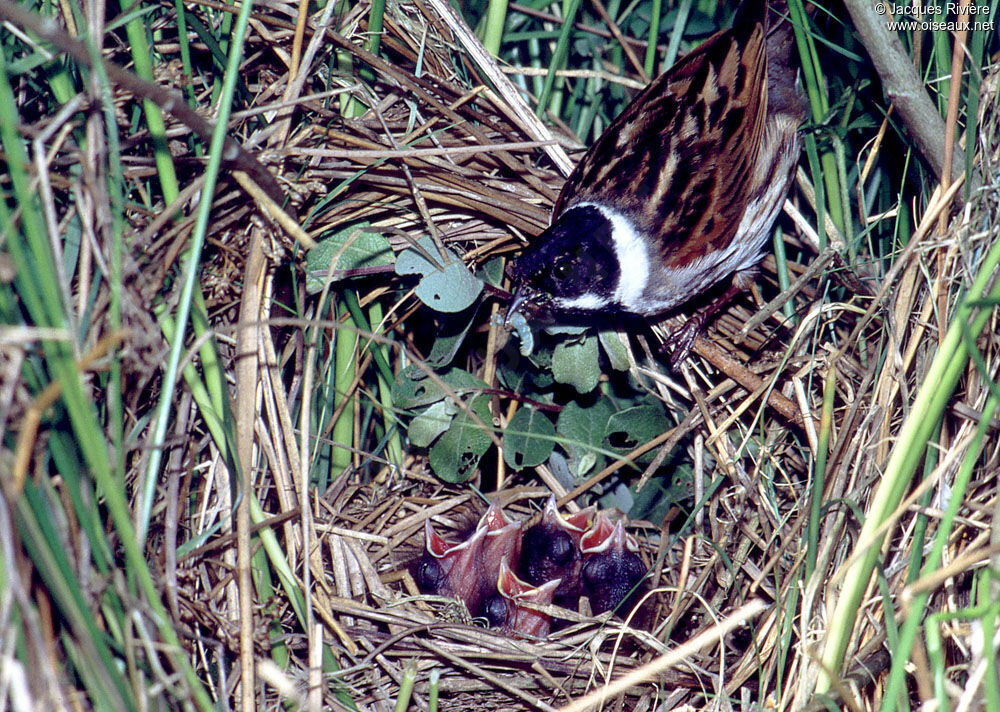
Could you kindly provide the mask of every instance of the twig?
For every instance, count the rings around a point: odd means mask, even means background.
[[[592,0],[592,4],[606,24],[614,37],[619,43],[629,61],[636,70],[640,78],[644,83],[648,83],[650,79],[646,72],[642,63],[627,42],[623,34],[600,0]]]
[[[429,641],[419,640],[418,644],[435,654],[487,681],[510,694],[523,700],[533,707],[537,707],[545,712],[555,712],[553,708],[539,699],[509,684],[499,677],[490,673],[482,667],[469,662],[460,657],[449,652],[440,646],[432,645]]]
[[[713,343],[703,337],[699,337],[694,344],[693,351],[704,358],[713,366],[717,368],[752,394],[764,385],[766,381],[732,358]],[[767,394],[767,403],[792,424],[804,428],[804,416],[799,410],[795,403],[775,389],[771,388]]]
[[[837,251],[832,246],[828,246],[813,262],[789,287],[759,310],[746,322],[739,332],[739,337],[744,338],[753,330],[762,324],[792,298],[832,260]]]
[[[945,123],[927,93],[925,87],[897,35],[888,28],[887,15],[878,15],[871,0],[845,0],[845,5],[857,31],[882,81],[886,95],[898,109],[903,121],[912,134],[919,150],[940,178],[945,171]],[[964,152],[960,146],[955,145],[951,171],[954,181],[962,176],[965,163]],[[978,178],[973,180],[974,185],[978,183]]]
[[[728,618],[698,635],[686,643],[643,666],[562,708],[557,712],[580,712],[600,705],[609,699],[633,686],[649,681],[653,681],[662,672],[682,662],[685,658],[694,654],[708,645],[722,639],[727,634],[768,608],[761,600],[753,600],[732,613]]]

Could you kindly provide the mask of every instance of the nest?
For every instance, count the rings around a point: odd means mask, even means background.
[[[786,703],[800,709],[819,673],[816,644],[828,624],[827,604],[859,528],[847,500],[866,510],[902,421],[944,335],[945,313],[975,276],[978,257],[996,237],[1000,186],[988,184],[942,234],[930,229],[937,218],[929,210],[914,241],[889,275],[843,260],[844,238],[829,224],[829,248],[815,236],[809,183],[801,176],[785,224],[785,245],[802,257],[801,285],[782,291],[773,258],[766,259],[757,297],[741,299],[714,323],[705,345],[679,375],[662,372],[636,342],[632,371],[676,413],[679,425],[658,445],[665,456],[682,440],[693,456],[697,481],[714,482],[685,540],[672,535],[679,521],[631,522],[651,571],[647,619],[640,628],[616,618],[582,619],[542,642],[501,637],[475,623],[453,603],[418,595],[407,569],[420,550],[425,518],[459,536],[483,505],[465,488],[447,487],[429,473],[423,455],[410,455],[401,471],[364,452],[352,453],[347,477],[304,494],[295,479],[299,457],[288,404],[302,397],[307,345],[296,322],[276,317],[291,275],[302,273],[301,248],[230,179],[216,190],[203,283],[214,329],[227,336],[235,331],[244,287],[255,274],[246,266],[253,233],[260,235],[269,267],[259,346],[262,362],[255,424],[254,489],[266,512],[256,531],[272,531],[290,565],[285,587],[307,586],[310,612],[340,667],[325,678],[323,704],[344,709],[344,693],[361,709],[389,709],[407,673],[416,671],[415,703],[425,709],[433,673],[450,709],[547,709],[570,702],[698,637],[754,599],[769,604],[726,634],[689,651],[681,663],[650,673],[648,681],[616,693],[607,705],[632,710],[711,707],[714,700],[781,692]],[[367,4],[359,3],[333,22],[328,41],[304,42],[309,76],[290,87],[284,61],[294,40],[294,7],[272,3],[256,11],[243,77],[257,109],[237,113],[232,131],[274,175],[291,200],[284,208],[315,236],[363,221],[391,236],[395,250],[433,232],[472,265],[512,252],[547,225],[574,143],[537,122],[525,101],[495,94],[497,67],[468,53],[468,28],[424,2],[390,2],[385,17],[381,57],[367,51]],[[127,411],[139,413],[158,392],[164,348],[145,306],[176,277],[175,267],[193,223],[196,190],[182,191],[173,223],[136,208],[129,211],[134,249],[127,266],[125,322],[133,335],[126,367]],[[246,645],[237,625],[232,588],[233,539],[225,536],[165,565],[170,610],[200,658],[204,680]],[[197,502],[182,520],[204,510],[203,530],[234,506],[228,481],[201,477],[200,469],[221,471],[224,458],[184,397],[170,450],[172,483],[160,501]],[[280,637],[289,659],[285,672],[264,671],[271,701],[300,692],[308,676],[310,632],[298,625],[302,601],[261,583],[255,651],[268,658]],[[966,373],[945,420],[962,456],[996,375],[998,329],[988,327],[976,342],[984,367]],[[947,542],[952,558],[980,546],[996,501],[996,438],[977,463],[962,519]],[[856,630],[846,677],[863,689],[886,666],[884,609],[866,600],[867,616]],[[883,566],[889,592],[904,590],[912,527],[925,525],[929,504],[905,510]],[[498,495],[507,509],[527,520],[557,483],[524,473],[507,479]],[[822,501],[834,503],[822,519],[809,587],[799,592],[816,458],[823,457]],[[388,322],[413,355],[426,353],[419,334],[435,326],[409,295],[393,306]],[[1000,148],[993,75],[984,94],[981,157],[995,179]],[[183,143],[189,127],[174,121],[169,130],[183,185],[196,188],[203,165]],[[152,531],[152,551],[176,546],[175,511],[164,505]],[[124,181],[138,185],[153,169],[151,157],[125,146]],[[374,275],[362,284],[362,305],[380,297],[391,275]],[[943,610],[950,590],[968,596],[968,571],[949,588],[933,592]],[[149,454],[138,448],[127,455],[136,474]],[[221,357],[237,363],[234,342],[223,340]],[[95,195],[105,195],[96,172],[84,175]],[[106,293],[95,306],[95,319],[106,319]],[[28,411],[28,397],[20,390],[15,408]],[[699,461],[705,449],[714,455],[714,465]],[[134,97],[119,91],[118,108]]]

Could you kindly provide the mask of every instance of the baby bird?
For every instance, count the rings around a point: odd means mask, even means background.
[[[456,544],[449,543],[434,530],[429,520],[425,521],[425,553],[417,563],[415,574],[416,583],[424,592],[457,598],[465,603],[471,615],[479,616],[484,599],[495,591],[502,559],[518,559],[521,545],[521,528],[519,523],[508,521],[499,506],[493,503],[479,521],[472,535],[466,541]]]
[[[483,611],[483,615],[497,632],[517,637],[544,638],[551,630],[551,617],[546,613],[523,605],[528,604],[544,605],[552,603],[554,595],[560,584],[561,579],[555,579],[538,586],[534,586],[518,578],[511,570],[505,559],[501,563],[497,584],[497,593],[487,598]]]
[[[587,597],[595,614],[617,609],[631,602],[630,596],[647,571],[637,553],[638,543],[626,533],[621,522],[614,524],[604,515],[596,515],[592,507],[568,516],[560,515],[553,495],[547,501],[540,522],[524,531],[522,523],[509,520],[497,504],[491,504],[469,537],[460,543],[448,542],[434,530],[429,521],[425,522],[425,551],[414,568],[414,577],[423,592],[460,599],[473,617],[485,619],[495,631],[517,637],[545,637],[554,625],[549,614],[535,610],[534,604],[553,604],[573,610],[577,609],[581,593]]]
[[[563,582],[555,592],[554,600],[557,605],[575,610],[579,596],[579,580],[582,558],[579,546],[581,538],[590,525],[594,512],[593,507],[565,517],[559,514],[554,496],[550,496],[544,508],[541,521],[524,532],[522,543],[522,554],[518,568],[519,575],[528,583],[536,586],[557,578]]]
[[[646,568],[638,554],[638,542],[626,532],[621,521],[612,524],[606,516],[599,514],[592,528],[585,533],[579,542],[583,560],[580,580],[581,594],[587,596],[594,614],[599,614],[606,611],[620,609],[623,614],[630,608],[639,585],[646,573]]]

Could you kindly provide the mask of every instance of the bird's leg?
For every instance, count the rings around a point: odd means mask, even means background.
[[[704,335],[707,324],[739,294],[747,289],[752,282],[756,269],[742,270],[733,275],[732,282],[725,292],[710,302],[704,309],[688,318],[684,325],[674,331],[667,342],[661,345],[661,355],[668,355],[668,368],[672,371],[676,371],[689,355],[698,337]]]

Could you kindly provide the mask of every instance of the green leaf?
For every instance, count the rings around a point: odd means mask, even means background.
[[[615,413],[615,406],[609,398],[601,397],[588,407],[583,407],[575,402],[568,403],[561,411],[557,420],[556,431],[566,440],[562,443],[569,456],[569,467],[574,477],[581,478],[596,465],[603,466],[605,458],[601,451],[605,448],[604,440],[610,419]]]
[[[427,363],[437,368],[444,367],[452,361],[465,339],[470,329],[476,322],[475,318],[479,310],[474,308],[462,313],[451,316],[441,316],[439,324],[435,331],[435,339],[430,352],[427,357]]]
[[[361,223],[340,231],[318,243],[307,255],[306,260],[307,275],[306,290],[311,294],[322,290],[332,260],[342,248],[343,250],[334,269],[341,270],[389,265],[393,264],[394,256],[390,243],[383,235],[366,230],[368,223]]]
[[[544,330],[547,334],[554,335],[579,336],[589,331],[592,327],[582,325],[555,323],[545,327]]]
[[[407,433],[412,445],[419,447],[427,447],[439,436],[448,429],[459,409],[457,405],[447,399],[432,404],[410,422]]]
[[[540,465],[548,459],[554,448],[556,431],[550,419],[536,409],[526,406],[519,409],[509,423],[505,432],[503,442],[503,452],[504,460],[509,467],[515,470]]]
[[[392,399],[398,407],[406,409],[422,407],[444,399],[448,394],[437,382],[429,377],[425,370],[414,363],[400,371],[392,387]],[[462,369],[452,368],[445,372],[437,374],[441,381],[460,395],[473,391],[478,391],[487,387],[485,382]]]
[[[432,469],[439,478],[450,483],[459,483],[467,481],[474,474],[480,459],[489,448],[492,442],[488,433],[465,412],[461,411],[455,417],[450,428],[439,437],[429,452],[429,461]],[[488,396],[482,395],[470,400],[469,407],[488,427],[491,421],[488,405]]]
[[[643,405],[628,408],[613,414],[608,420],[604,439],[607,447],[623,454],[659,436],[669,428],[669,423],[662,407],[658,405]]]
[[[409,248],[400,253],[396,261],[396,272],[400,275],[420,274],[422,277],[415,291],[418,298],[424,303],[437,311],[451,313],[462,311],[472,305],[483,289],[483,284],[451,250],[445,250],[447,264],[436,264],[427,257],[432,257],[435,261],[440,259],[440,254],[429,236],[418,241],[418,245],[423,248],[423,252],[415,248]]]
[[[397,258],[395,269],[396,273],[402,276],[416,274],[424,276],[432,272],[442,270],[447,262],[458,260],[456,253],[446,248],[443,253],[445,258],[443,262],[436,245],[430,237],[425,236],[417,241],[417,246],[412,246],[402,251]]]
[[[483,285],[462,262],[456,261],[446,266],[443,271],[436,271],[425,276],[418,285],[415,291],[416,296],[424,303],[437,311],[451,313],[462,311],[472,305],[483,289]]]
[[[426,372],[415,364],[411,364],[402,370],[394,381],[391,392],[392,400],[398,407],[406,409],[429,405],[445,398],[447,394],[436,382],[429,378]]]
[[[557,345],[553,353],[552,366],[552,374],[556,381],[565,384],[570,385],[580,393],[588,393],[596,388],[601,371],[598,360],[598,340],[592,336],[588,336],[579,342],[563,342]]]
[[[477,276],[481,279],[496,287],[501,287],[504,275],[504,260],[500,257],[495,257],[485,262],[477,272]]]
[[[655,476],[636,494],[632,507],[628,513],[630,517],[652,521],[662,521],[672,507],[679,506],[690,511],[693,502],[694,484],[692,467],[688,464],[669,467],[668,474]]]
[[[598,333],[598,337],[608,358],[609,363],[613,369],[621,371],[627,371],[630,367],[627,350],[618,333],[610,330],[603,330]]]

